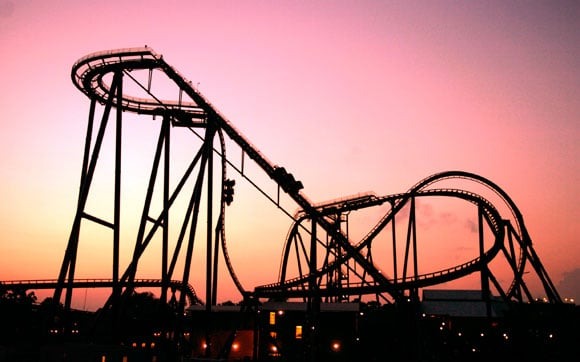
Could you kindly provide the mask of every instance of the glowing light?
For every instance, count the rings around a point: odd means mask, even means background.
[[[303,329],[302,325],[296,325],[295,330],[295,338],[298,339],[302,339]]]
[[[339,341],[333,341],[331,344],[331,349],[333,352],[337,352],[340,351],[341,347],[341,345]]]
[[[238,351],[240,348],[240,344],[238,342],[234,342],[232,345],[232,350],[234,351]]]
[[[279,351],[278,353],[278,349],[275,345],[271,345],[269,354],[270,356],[279,357],[280,355]]]

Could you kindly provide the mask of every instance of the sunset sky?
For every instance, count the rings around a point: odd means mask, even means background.
[[[71,84],[70,72],[75,60],[95,51],[149,45],[192,82],[267,158],[291,171],[304,185],[304,193],[316,202],[369,191],[382,195],[403,192],[424,177],[446,170],[462,170],[481,175],[501,186],[520,208],[540,259],[563,294],[580,298],[579,194],[580,169],[580,2],[574,1],[144,1],[0,0],[0,280],[57,278],[76,207],[89,100]],[[235,266],[247,288],[275,280],[288,223],[283,231],[247,240],[231,246]],[[100,269],[80,269],[81,277],[110,277],[109,269]],[[233,223],[241,228],[268,225],[268,220]],[[240,299],[229,284],[220,299]],[[88,245],[86,255],[100,255]]]

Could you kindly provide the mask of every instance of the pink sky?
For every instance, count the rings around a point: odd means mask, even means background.
[[[70,1],[0,0],[0,200],[0,280],[56,278],[72,223],[76,202],[89,101],[70,82],[70,68],[79,57],[100,50],[149,45],[199,87],[200,91],[269,159],[284,166],[305,184],[304,192],[316,202],[368,191],[384,194],[403,192],[419,180],[439,171],[464,170],[481,175],[500,185],[519,206],[541,260],[556,284],[580,271],[578,204],[580,125],[580,5],[573,1],[536,2],[378,1],[118,1]],[[234,263],[246,288],[275,280],[288,220],[281,230],[263,230],[264,221],[234,221],[229,230],[235,235],[254,235],[232,249]],[[86,277],[110,277],[95,260],[82,265]],[[87,256],[109,248],[96,242],[82,251]],[[220,299],[239,299],[229,283]],[[253,258],[257,255],[267,256],[267,263]],[[260,262],[264,270],[248,268]]]

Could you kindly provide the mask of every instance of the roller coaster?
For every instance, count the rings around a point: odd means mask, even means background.
[[[550,303],[562,303],[561,299],[534,249],[521,212],[505,191],[485,177],[462,171],[446,171],[425,178],[405,192],[383,196],[372,193],[361,194],[321,203],[314,203],[304,193],[302,183],[283,167],[268,160],[197,88],[150,47],[111,50],[89,54],[74,63],[71,74],[74,85],[90,99],[89,113],[77,206],[70,234],[57,280],[42,285],[54,288],[54,301],[64,300],[65,308],[71,308],[73,289],[98,285],[113,290],[105,305],[116,309],[123,296],[146,284],[161,287],[161,300],[166,301],[169,288],[180,290],[179,309],[185,311],[186,302],[204,304],[209,309],[217,303],[218,263],[221,255],[233,282],[244,300],[321,300],[338,303],[369,299],[391,304],[418,299],[421,289],[454,281],[469,276],[477,275],[484,297],[498,296],[506,302],[533,302],[538,298],[527,284],[533,277]],[[289,218],[290,227],[283,245],[278,278],[268,284],[246,289],[236,273],[226,242],[226,212],[233,199],[234,180],[227,173],[232,170]],[[417,229],[420,221],[417,210],[424,200],[451,200],[469,205],[476,221],[473,242],[477,251],[472,258],[430,271],[420,250],[423,244]],[[127,265],[121,266],[123,180],[123,126],[126,113],[135,117],[159,119],[158,136],[153,155],[142,208],[136,215],[138,219],[132,255]],[[81,229],[88,223],[111,231],[113,260],[110,280],[79,280],[76,276],[78,250],[86,235]],[[95,212],[89,203],[98,191],[93,186],[99,159],[108,144],[113,150],[113,206],[110,212]],[[148,284],[137,276],[143,254],[157,242],[161,244],[161,276]],[[191,287],[192,253],[199,243],[205,246],[205,298],[199,298]],[[192,156],[183,170],[171,169],[174,157],[187,157],[171,148],[174,137],[191,137]],[[352,236],[353,220],[358,213],[380,210],[382,215],[360,239]],[[265,191],[245,169],[251,160],[275,187],[273,192]],[[242,154],[237,164],[226,152],[227,143],[234,143]],[[296,206],[293,212],[281,203],[281,196],[289,198]],[[106,134],[112,134],[113,142],[105,142]],[[448,235],[441,235],[437,243],[444,243]],[[501,264],[501,276],[496,270],[495,264]],[[31,283],[28,288],[43,286]]]
[[[490,282],[502,299],[521,302],[535,300],[523,279],[528,262],[540,278],[546,294],[551,301],[560,301],[560,298],[532,247],[531,240],[523,222],[522,214],[508,195],[494,183],[478,175],[459,171],[448,171],[425,178],[406,193],[386,196],[365,195],[317,206],[318,217],[326,217],[330,221],[340,222],[344,213],[363,208],[388,203],[392,206],[379,221],[352,249],[374,266],[372,247],[378,236],[389,224],[392,228],[393,270],[394,277],[382,282],[369,276],[368,272],[355,273],[354,257],[348,252],[344,253],[331,236],[327,242],[324,264],[314,272],[300,267],[301,262],[308,262],[309,254],[299,252],[306,250],[300,231],[306,229],[299,226],[311,217],[305,212],[299,213],[286,241],[279,282],[255,288],[258,295],[276,297],[280,295],[306,298],[310,292],[306,286],[309,278],[317,277],[315,286],[320,294],[327,297],[328,301],[339,301],[354,295],[360,299],[363,295],[374,294],[384,302],[401,301],[410,297],[418,299],[418,289],[448,282],[476,272],[481,273],[482,286],[485,296],[490,294]],[[441,270],[420,274],[418,270],[416,223],[415,200],[427,197],[457,198],[476,205],[478,211],[480,251],[478,256],[464,263]],[[503,218],[495,206],[482,196],[464,189],[436,188],[437,184],[452,179],[467,180],[478,184],[496,194],[506,205],[514,222]],[[410,205],[409,225],[404,244],[403,276],[397,278],[397,237],[394,227],[395,216],[408,204]],[[510,283],[502,285],[489,267],[490,263],[502,256],[511,268],[513,278]],[[482,221],[488,226],[493,239],[489,248],[485,250]],[[297,263],[299,276],[289,279],[286,274],[292,260]],[[411,273],[407,271],[411,265],[415,267]],[[351,274],[355,274],[355,283],[352,279]],[[290,259],[294,250],[294,259]],[[413,249],[413,256],[408,254]]]

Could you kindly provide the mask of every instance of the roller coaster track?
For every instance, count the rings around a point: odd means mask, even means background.
[[[355,245],[355,249],[359,251],[368,244],[377,233],[380,228],[384,227],[394,214],[392,210],[399,210],[413,196],[417,197],[428,196],[443,196],[460,198],[471,202],[481,207],[487,216],[487,221],[492,227],[496,239],[492,247],[486,251],[484,255],[456,266],[430,273],[392,280],[392,284],[401,291],[416,288],[439,284],[459,278],[479,270],[496,256],[503,244],[504,236],[500,215],[493,205],[477,194],[463,190],[447,189],[434,189],[422,191],[414,190],[406,194],[402,194],[368,198],[366,206],[370,206],[387,201],[392,202],[397,208],[393,207],[374,229],[364,237],[362,241]],[[288,297],[302,297],[307,296],[309,291],[304,287],[311,275],[304,276],[256,287],[256,294],[264,297],[282,294]],[[357,285],[350,285],[340,290],[320,290],[321,295],[333,295],[333,293],[342,293],[346,294],[355,293],[370,294],[389,291],[393,288],[390,284],[387,289],[378,284],[361,283]],[[319,277],[339,267],[348,260],[349,255],[345,253],[325,267],[317,271],[316,276]],[[358,201],[352,204],[359,208],[364,206]],[[341,204],[343,210],[349,209],[346,202]]]
[[[109,104],[119,109],[140,114],[170,116],[176,125],[187,127],[214,127],[223,131],[272,179],[304,210],[312,217],[317,217],[318,224],[329,233],[335,232],[326,219],[316,216],[319,212],[301,192],[302,184],[283,168],[272,163],[266,158],[222,115],[211,104],[190,82],[171,66],[158,54],[149,47],[114,50],[90,54],[76,62],[71,73],[71,77],[76,87],[91,99],[105,105]],[[149,85],[144,87],[150,98],[142,98],[121,94],[117,97],[112,96],[113,91],[106,78],[109,74],[121,74],[131,77],[130,72],[135,70],[148,70],[151,76],[153,70],[160,70],[179,87],[180,92],[178,101],[169,101],[159,99],[149,92]],[[390,282],[370,263],[359,254],[341,233],[334,236],[345,250],[349,250],[353,258],[371,275],[386,286]],[[58,280],[64,280],[66,271],[63,266]],[[189,97],[194,102],[182,102],[182,94]],[[228,267],[234,279],[237,280],[229,262]],[[236,284],[242,290],[239,280]],[[221,241],[225,246],[225,237]]]
[[[450,171],[433,175],[419,182],[405,194],[378,196],[369,194],[356,196],[349,199],[333,201],[319,205],[322,214],[335,214],[378,205],[389,201],[391,208],[383,217],[354,247],[359,252],[365,247],[371,245],[373,240],[386,225],[393,221],[394,216],[413,198],[428,196],[439,196],[460,198],[475,204],[483,211],[495,237],[492,247],[480,256],[465,263],[435,272],[395,279],[391,279],[393,285],[403,290],[407,290],[444,283],[484,269],[501,250],[507,251],[504,241],[505,236],[504,225],[508,230],[510,238],[513,234],[520,248],[517,261],[511,260],[513,274],[513,280],[506,292],[500,291],[506,299],[513,299],[521,286],[526,259],[530,259],[551,300],[558,302],[560,298],[533,249],[523,222],[523,217],[509,196],[495,184],[481,176],[461,171]],[[305,286],[309,277],[308,274],[285,281],[285,273],[291,240],[300,223],[309,217],[307,213],[300,211],[296,222],[289,232],[281,265],[279,282],[256,287],[257,294],[267,296],[283,295],[287,297],[305,297],[309,292]],[[474,181],[490,189],[506,203],[516,223],[516,229],[506,220],[502,220],[497,210],[488,200],[472,192],[459,189],[428,189],[427,187],[441,181],[457,178]],[[380,286],[366,282],[350,283],[338,289],[329,287],[320,291],[321,295],[335,295],[344,294],[349,295],[378,293],[383,291]],[[320,277],[344,265],[348,266],[348,252],[341,255],[334,255],[335,260],[317,271],[316,276]]]
[[[44,279],[39,279],[37,280],[24,280],[4,281],[0,282],[0,290],[5,290],[22,291],[47,289],[52,290],[56,288],[58,284],[58,280]],[[113,284],[113,279],[90,278],[88,279],[75,279],[74,284],[74,288],[81,289],[106,288],[111,288]],[[161,279],[136,279],[134,282],[136,288],[161,287],[162,283]],[[201,300],[198,297],[192,285],[187,285],[185,292],[190,305],[196,305],[203,304]],[[178,280],[171,280],[169,284],[172,289],[182,290],[182,282]]]
[[[98,281],[99,285],[115,288],[126,287],[126,292],[137,286],[145,285],[145,280],[135,278],[138,261],[157,229],[164,228],[169,208],[196,164],[201,166],[188,211],[191,215],[192,230],[196,226],[204,174],[207,165],[208,185],[213,179],[210,153],[217,153],[221,158],[221,193],[219,213],[215,227],[215,251],[213,255],[208,241],[208,268],[206,305],[216,304],[217,282],[217,249],[220,244],[228,271],[236,287],[244,297],[271,298],[306,297],[315,293],[320,296],[343,294],[356,295],[386,293],[395,301],[403,301],[408,291],[454,280],[475,272],[484,272],[491,261],[501,252],[507,255],[515,277],[503,295],[508,299],[520,296],[526,264],[531,263],[541,280],[550,300],[559,301],[559,296],[533,249],[522,215],[511,198],[494,183],[478,175],[461,171],[451,171],[435,174],[420,181],[404,193],[382,196],[366,193],[314,205],[302,192],[303,184],[284,168],[270,161],[182,75],[150,47],[122,49],[93,53],[81,58],[72,66],[71,77],[74,85],[91,100],[91,118],[96,102],[105,106],[103,120],[107,119],[112,107],[116,108],[118,122],[124,112],[162,117],[167,124],[188,129],[199,137],[204,143],[171,197],[165,196],[164,209],[156,220],[148,216],[149,189],[141,226],[132,261],[120,278]],[[370,246],[385,227],[394,222],[395,216],[416,199],[431,196],[457,198],[476,205],[482,222],[486,222],[494,238],[493,243],[477,257],[461,264],[433,272],[390,278],[383,274],[373,262]],[[289,232],[284,249],[278,282],[255,287],[252,292],[245,290],[236,273],[228,251],[225,233],[227,165],[232,166],[255,187],[259,188],[227,159],[224,134],[240,147],[243,157],[248,156],[270,179],[298,205],[299,211],[292,215],[285,210],[270,196],[259,190],[291,218],[294,223]],[[84,288],[89,281],[74,280],[74,271],[80,219],[84,218],[118,231],[118,222],[112,223],[86,213],[84,209],[106,122],[102,122],[93,155],[89,157],[89,142],[87,141],[77,214],[58,280],[53,283],[39,283],[31,285],[55,287],[55,299],[60,299],[61,289]],[[338,246],[337,251],[327,249],[334,259],[321,265],[309,265],[309,271],[291,279],[285,279],[291,238],[301,230],[311,234],[311,244],[321,243],[313,234],[319,226]],[[338,214],[381,205],[389,202],[391,207],[360,241],[354,243],[341,229],[336,227],[334,217]],[[482,196],[471,191],[446,187],[435,187],[437,183],[455,179],[467,180],[480,184],[500,197],[511,213],[511,221],[506,221],[493,204]],[[363,268],[354,272],[362,280],[350,282],[339,289],[321,284],[322,277],[345,266],[352,269],[351,265]],[[189,261],[182,281],[168,280],[172,275],[188,221],[185,221],[167,275],[158,281],[162,287],[175,287],[181,282],[181,291],[189,287]],[[177,87],[178,93],[174,100],[160,99],[152,89],[153,73],[161,72]],[[123,93],[123,77],[132,79],[146,97],[137,97]],[[161,132],[153,170],[157,170],[163,141],[168,149],[168,136],[164,142]],[[134,78],[133,71],[148,72],[148,81],[142,83]],[[513,238],[519,247],[517,258],[511,256]],[[144,237],[144,222],[154,222],[151,231]],[[194,241],[190,239],[186,256],[190,259]],[[213,148],[214,135],[219,137],[219,149]],[[309,220],[313,229],[307,229],[301,224]],[[152,170],[150,190],[156,178]],[[200,128],[206,131],[205,137],[197,133]],[[213,272],[208,270],[212,256]],[[208,231],[212,219],[208,215]]]
[[[509,288],[507,294],[511,297],[517,292],[518,282],[524,276],[527,260],[531,262],[543,285],[544,289],[550,300],[560,302],[561,299],[554,285],[540,261],[533,247],[531,238],[524,223],[523,215],[515,203],[505,191],[492,181],[479,175],[462,171],[448,171],[432,175],[424,179],[415,185],[411,190],[419,190],[424,189],[434,183],[450,179],[463,179],[477,182],[500,197],[507,206],[515,223],[515,229],[513,229],[513,224],[509,224],[514,231],[520,247],[517,262],[517,266],[514,271],[514,278]]]
[[[117,99],[113,100],[114,106],[123,110],[143,114],[170,116],[174,125],[191,128],[192,127],[207,126],[207,120],[210,115],[201,107],[194,103],[181,102],[181,92],[179,101],[163,100],[158,99],[150,90],[152,73],[155,68],[164,72],[179,85],[181,90],[188,89],[189,93],[194,92],[191,87],[191,82],[186,81],[177,71],[163,61],[162,57],[149,48],[134,48],[105,52],[93,53],[77,61],[73,67],[71,77],[75,85],[90,98],[104,104],[112,101],[111,90],[104,77],[110,73],[121,72],[132,79],[131,71],[138,69],[149,70],[149,83],[145,91],[151,98],[140,98],[123,94],[121,100]],[[221,210],[216,231],[220,236],[223,252],[227,267],[235,284],[241,293],[245,292],[235,273],[228,254],[224,229],[225,210],[222,191]],[[225,145],[221,127],[217,131],[220,141],[221,149],[216,152],[222,156],[222,186],[226,178],[226,168]],[[135,269],[135,261],[123,275],[122,282],[130,278],[131,268]],[[148,242],[147,240],[136,252],[139,257]],[[63,279],[63,268],[59,279]]]

